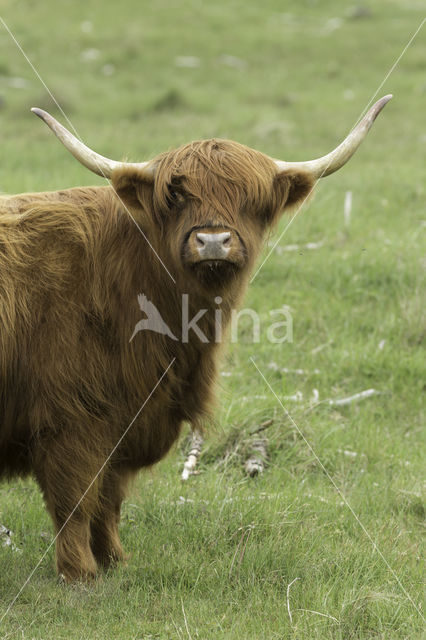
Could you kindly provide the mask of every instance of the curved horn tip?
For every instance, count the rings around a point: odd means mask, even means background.
[[[373,112],[373,118],[375,119],[380,112],[389,101],[393,98],[393,94],[387,94],[387,95],[378,100],[372,107],[371,109]]]
[[[42,111],[41,109],[36,107],[32,107],[30,110],[37,115],[39,115]]]
[[[39,117],[44,120],[46,116],[50,115],[45,111],[41,109],[36,107],[32,107],[30,111]]]

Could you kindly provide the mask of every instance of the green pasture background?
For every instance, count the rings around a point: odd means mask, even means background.
[[[58,585],[53,566],[52,526],[33,481],[14,481],[0,485],[0,522],[11,529],[18,552],[0,545],[0,637],[10,639],[292,639],[422,639],[422,554],[425,391],[425,292],[426,26],[419,33],[386,81],[389,71],[424,18],[424,4],[415,0],[324,1],[234,0],[197,1],[0,0],[0,13],[28,60],[0,21],[0,191],[9,193],[104,183],[77,163],[29,109],[38,105],[65,121],[44,85],[51,91],[82,139],[105,156],[141,161],[194,138],[231,137],[280,159],[304,160],[328,153],[347,133],[374,95],[395,94],[354,159],[341,171],[318,184],[314,196],[293,221],[251,285],[245,304],[258,312],[262,322],[261,342],[251,344],[249,326],[243,325],[238,343],[231,345],[223,362],[215,424],[210,427],[199,467],[201,473],[182,485],[180,478],[187,443],[185,439],[150,473],[142,473],[123,509],[121,537],[131,556],[127,566],[103,575],[94,585]],[[242,464],[250,452],[251,434],[267,418],[275,421],[266,431],[270,461],[262,477],[248,479]],[[289,305],[294,324],[294,343],[269,344],[265,331],[271,310]],[[327,403],[371,388],[381,393],[343,408]],[[343,208],[347,191],[352,191],[351,224],[345,226]],[[254,360],[293,419],[289,418],[249,358]],[[282,372],[282,368],[305,370],[305,375]],[[21,587],[43,556],[42,562],[21,592]],[[286,227],[287,217],[271,241]],[[316,388],[320,402],[310,401]],[[285,399],[298,393],[300,401]]]

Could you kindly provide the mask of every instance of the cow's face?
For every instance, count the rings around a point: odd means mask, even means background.
[[[205,285],[219,289],[230,279],[249,270],[258,255],[265,232],[275,221],[282,210],[306,197],[312,187],[312,178],[300,171],[278,172],[275,163],[267,156],[234,142],[222,140],[207,140],[190,144],[160,156],[154,160],[155,178],[148,177],[139,171],[128,168],[114,172],[112,178],[114,188],[124,203],[137,213],[156,248],[170,266]]]

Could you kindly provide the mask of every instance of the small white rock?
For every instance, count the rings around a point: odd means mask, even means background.
[[[81,23],[80,28],[83,33],[91,33],[93,30],[93,24],[90,20],[86,20]]]
[[[100,57],[100,52],[98,49],[92,48],[88,48],[90,49],[83,50],[80,55],[80,59],[84,62],[88,62],[96,60]]]
[[[177,56],[174,61],[175,65],[179,67],[196,68],[200,67],[201,65],[201,59],[195,56]]]
[[[115,72],[115,66],[112,64],[106,64],[102,67],[102,71],[103,75],[108,76],[112,76]]]

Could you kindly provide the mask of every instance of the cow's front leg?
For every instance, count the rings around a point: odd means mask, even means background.
[[[96,560],[92,552],[90,544],[90,517],[80,512],[76,512],[62,523],[62,518],[56,519],[55,526],[57,530],[56,549],[56,567],[59,575],[69,582],[77,580],[91,580],[96,576],[97,568]]]
[[[66,438],[58,437],[54,440],[44,443],[42,456],[35,461],[35,475],[42,489],[48,510],[54,522],[56,537],[56,565],[58,573],[68,582],[80,579],[93,579],[97,570],[97,563],[90,544],[91,538],[90,524],[98,508],[99,502],[99,489],[104,471],[102,467],[104,460],[101,452],[94,453],[94,448],[89,446],[87,442],[78,442],[74,433],[71,445]]]
[[[127,472],[109,469],[105,475],[100,490],[100,496],[96,513],[91,522],[91,547],[94,555],[98,563],[107,568],[110,564],[126,559],[127,557],[122,548],[119,536],[118,526],[120,521],[121,505],[126,493],[126,489],[130,476]]]

